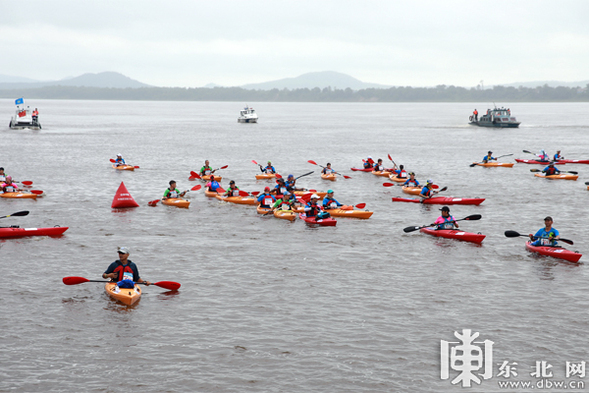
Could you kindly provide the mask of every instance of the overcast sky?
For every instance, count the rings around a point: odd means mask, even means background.
[[[44,0],[30,1],[0,0],[0,74],[43,80],[55,80],[87,73],[114,71],[151,85],[166,86],[199,87],[209,83],[231,86],[275,80],[317,71],[338,71],[367,82],[408,86],[433,86],[441,84],[472,87],[484,80],[485,86],[504,83],[548,80],[569,81],[589,80],[589,1],[468,0],[346,1],[295,1],[151,0],[85,1]]]

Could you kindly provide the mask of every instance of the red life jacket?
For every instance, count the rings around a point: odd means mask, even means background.
[[[129,264],[125,265],[124,265],[119,261],[120,265],[115,268],[114,272],[117,273],[118,273],[118,277],[117,281],[119,281],[123,280],[124,274],[126,272],[130,272],[134,279],[134,274],[132,269],[130,268]]]

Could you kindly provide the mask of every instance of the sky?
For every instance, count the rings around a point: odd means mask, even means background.
[[[78,76],[85,73],[113,71],[150,85],[172,87],[201,87],[210,83],[226,86],[236,86],[298,76],[309,72],[334,71],[346,74],[366,82],[397,86],[422,86],[451,85],[467,87],[530,81],[580,81],[589,79],[589,1],[583,0],[508,0],[479,1],[447,0],[442,1],[348,0],[279,1],[187,0],[99,0],[36,0],[28,1],[0,0],[0,74],[46,81]]]

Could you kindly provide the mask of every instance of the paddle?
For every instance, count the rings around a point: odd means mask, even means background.
[[[437,226],[442,224],[430,224],[428,225],[422,226],[420,227],[416,226],[412,226],[404,228],[403,231],[407,233],[415,231],[423,228],[430,227],[435,225]],[[483,216],[479,214],[475,214],[466,217],[462,219],[455,220],[454,222],[466,220],[480,220]]]
[[[403,186],[403,184],[399,183],[390,183],[386,182],[388,183],[383,183],[383,186],[386,187],[391,187],[396,185]],[[434,189],[438,189],[439,187],[439,186],[435,184],[431,186]],[[422,186],[417,186],[420,187]]]
[[[41,190],[30,190],[30,193],[37,194],[35,195],[39,195],[43,194],[43,191]]]
[[[23,181],[20,183],[26,186],[32,186],[33,182],[31,181]]]
[[[299,176],[294,179],[296,180],[302,177],[307,176],[313,173],[314,173],[314,171],[310,171],[312,172],[309,172],[305,174]]]
[[[496,157],[495,158],[496,161],[499,157],[500,158],[508,156],[512,156],[514,154],[512,153],[510,154],[503,155]],[[474,163],[469,165],[471,167],[473,167],[477,165],[477,163]]]
[[[388,154],[389,161],[390,159],[396,167],[397,165],[392,158],[390,154]]]
[[[579,173],[575,171],[558,171],[558,173],[568,173],[577,175]],[[530,172],[543,172],[542,170],[538,169],[530,169]]]
[[[585,185],[589,185],[589,182],[585,182]]]
[[[190,190],[186,190],[181,193],[182,194],[184,194],[192,190],[193,191],[195,191],[200,190],[201,186],[202,185],[196,185]],[[149,201],[148,204],[150,206],[156,206],[160,200],[161,199],[157,199],[155,200]]]
[[[225,169],[229,166],[227,165],[225,165],[212,171],[213,173],[218,170],[221,169]]]
[[[193,187],[192,186],[191,191],[196,191],[201,189],[202,187],[201,185],[197,185]]]
[[[318,164],[314,161],[312,160],[308,160],[308,162],[314,165],[321,166],[319,167],[325,168],[325,167]],[[343,175],[339,173],[332,170],[333,172],[334,173],[335,173],[342,176],[346,179],[351,179],[351,177],[349,176]]]
[[[506,237],[518,237],[520,236],[529,237],[529,235],[523,235],[515,231],[509,230],[508,230],[504,233]],[[555,240],[560,241],[572,245],[574,245],[574,242],[571,240],[560,238]],[[533,236],[536,239],[539,237]]]
[[[64,277],[62,280],[65,285],[75,285],[87,282],[91,282],[106,283],[113,281],[91,280],[87,279],[83,277],[70,276],[68,277]],[[170,281],[160,281],[151,284],[170,290],[178,290],[182,284],[176,282]],[[146,285],[142,282],[136,284],[141,284]]]
[[[116,160],[112,159],[110,159],[111,164],[112,163],[116,163]],[[140,166],[134,166],[135,169],[140,169]],[[24,185],[24,182],[23,183]]]
[[[12,213],[12,214],[0,217],[0,219],[9,217],[14,216],[25,216],[29,214],[29,211],[18,211],[20,212]]]
[[[190,180],[197,179],[201,179],[201,176],[197,173],[193,171],[190,172],[191,175],[189,179]]]

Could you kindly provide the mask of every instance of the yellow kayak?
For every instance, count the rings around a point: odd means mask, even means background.
[[[132,305],[139,301],[141,297],[141,288],[136,283],[133,289],[129,288],[119,288],[116,284],[116,282],[107,282],[105,285],[105,290],[108,295],[112,298],[126,305]]]

